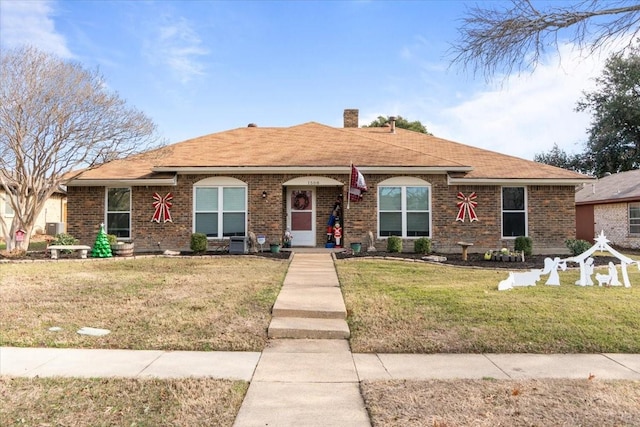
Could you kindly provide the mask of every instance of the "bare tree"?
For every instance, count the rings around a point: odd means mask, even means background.
[[[597,0],[579,1],[571,5],[564,4],[557,6],[552,2],[545,3],[548,7],[544,10],[538,8],[529,0],[511,0],[511,8],[485,7],[469,7],[459,30],[459,40],[452,45],[453,61],[489,78],[499,72],[511,73],[534,69],[548,47],[558,51],[560,36],[565,36],[581,50],[588,50],[590,54],[629,36],[627,46],[637,37],[640,30],[640,4],[636,1],[625,0],[607,1]]]
[[[26,249],[38,215],[49,197],[80,170],[94,167],[99,163],[143,151],[155,142],[155,124],[140,111],[128,107],[116,93],[110,93],[99,71],[89,71],[76,62],[64,61],[53,55],[42,52],[32,47],[23,47],[2,52],[0,60],[0,184],[6,201],[13,208],[14,216],[10,224],[0,215],[0,227],[8,249]],[[15,242],[15,233],[19,228],[26,231],[25,242]]]

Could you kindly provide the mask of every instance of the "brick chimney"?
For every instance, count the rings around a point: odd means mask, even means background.
[[[359,120],[358,116],[359,114],[359,110],[357,109],[345,109],[343,114],[344,128],[358,128],[359,126]]]

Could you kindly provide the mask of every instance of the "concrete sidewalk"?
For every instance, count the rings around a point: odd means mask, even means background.
[[[283,362],[281,382],[293,380],[307,369],[312,376],[325,369],[337,380],[441,379],[457,379],[492,378],[499,379],[560,378],[583,379],[593,375],[600,379],[617,379],[640,380],[640,355],[636,354],[426,354],[351,354],[345,340],[273,340],[264,352],[212,352],[70,349],[0,347],[0,375],[22,377],[88,377],[170,378],[203,377],[251,381],[265,381],[270,367],[266,363]],[[348,375],[336,372],[348,365],[354,366]],[[257,371],[259,361],[263,363]]]
[[[348,343],[349,332],[346,321],[346,311],[331,253],[295,253],[280,293],[274,305],[268,333],[271,339],[264,352],[209,352],[20,348],[0,347],[0,375],[31,377],[37,376],[166,378],[205,377],[251,381],[234,426],[371,426],[359,387],[359,381],[401,379],[466,379],[587,378],[640,380],[640,354],[579,354],[569,355],[503,354],[351,354]]]

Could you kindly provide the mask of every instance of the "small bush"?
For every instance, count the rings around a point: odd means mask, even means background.
[[[64,233],[59,233],[61,234],[57,234],[51,244],[54,245],[75,245],[80,241],[70,234]]]
[[[117,244],[117,236],[112,234],[107,234],[107,238],[110,245],[114,245]]]
[[[525,256],[528,256],[532,255],[532,240],[530,237],[524,236],[520,236],[515,239],[514,247],[515,251],[520,252],[524,252]]]
[[[589,249],[592,245],[588,242],[584,240],[576,239],[568,239],[564,242],[566,246],[574,256],[581,254]]]
[[[51,245],[75,245],[80,241],[70,234],[65,233],[61,233],[56,235],[54,239],[51,243]],[[62,253],[69,254],[73,252],[74,251],[68,250],[63,250]]]
[[[402,252],[403,246],[402,240],[400,237],[394,236],[390,236],[387,240],[387,251],[390,253],[398,253]]]
[[[414,246],[414,250],[416,253],[427,254],[431,252],[431,241],[429,238],[423,237],[416,240],[415,239]]]
[[[202,233],[194,233],[191,235],[190,248],[194,253],[202,253],[206,252],[207,248],[207,236]]]

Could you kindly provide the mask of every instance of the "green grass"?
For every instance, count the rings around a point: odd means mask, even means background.
[[[614,287],[580,287],[573,284],[578,278],[578,270],[560,272],[561,286],[544,286],[545,275],[536,287],[519,288],[508,291],[497,291],[497,284],[509,274],[505,271],[457,268],[429,264],[386,261],[338,261],[338,270],[348,312],[348,320],[352,335],[351,344],[353,352],[374,352],[429,353],[435,352],[476,353],[486,352],[575,353],[610,352],[640,353],[640,273],[635,266],[629,269],[632,288]]]
[[[30,241],[28,249],[28,251],[44,251],[47,247],[49,242],[45,241]],[[4,241],[0,241],[0,250],[5,250],[6,248],[6,244]]]

